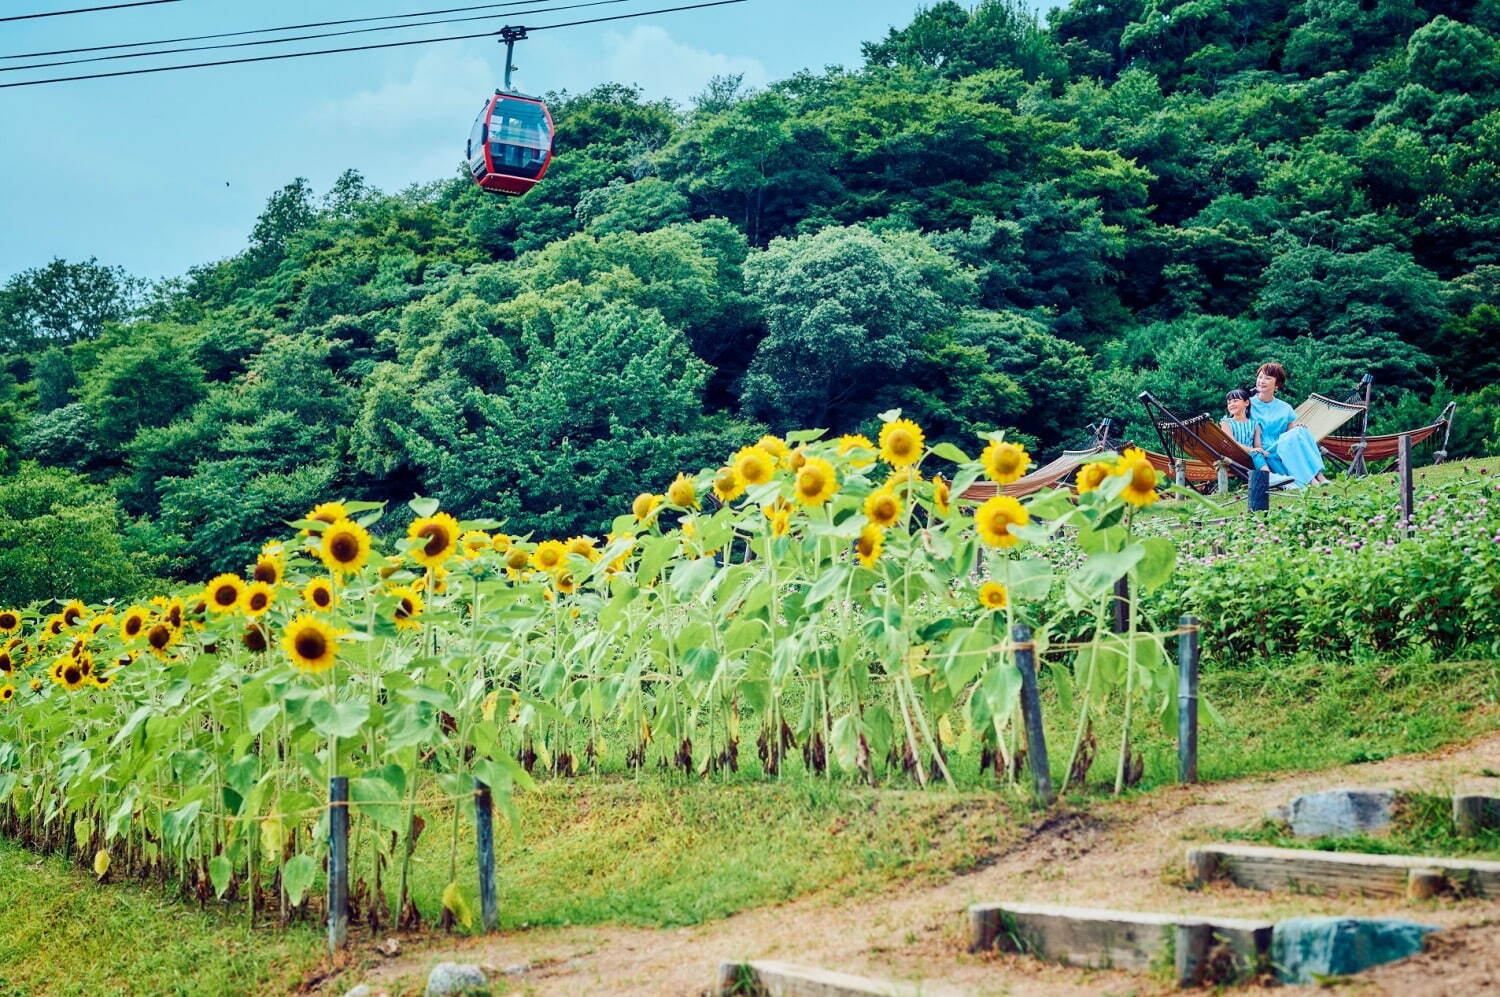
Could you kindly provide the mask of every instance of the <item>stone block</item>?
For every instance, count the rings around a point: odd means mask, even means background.
[[[1394,791],[1351,788],[1341,788],[1296,797],[1286,809],[1286,818],[1294,835],[1301,837],[1345,837],[1360,834],[1377,834],[1387,829],[1392,821],[1395,798]]]
[[[447,997],[486,987],[487,979],[483,970],[478,965],[444,962],[436,965],[430,972],[425,992],[425,997]]]
[[[1283,920],[1275,925],[1272,935],[1271,957],[1279,978],[1285,983],[1302,984],[1315,983],[1321,977],[1350,975],[1371,967],[1409,957],[1421,951],[1424,937],[1438,928],[1398,919],[1321,917],[1302,917]]]

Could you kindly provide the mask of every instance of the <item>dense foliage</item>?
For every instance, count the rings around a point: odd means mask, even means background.
[[[1492,1],[1075,2],[1039,22],[1005,0],[984,0],[972,9],[942,1],[866,48],[864,66],[802,73],[753,93],[721,78],[685,110],[619,85],[553,98],[559,154],[544,184],[523,199],[498,200],[458,177],[386,195],[349,171],[320,200],[302,179],[272,194],[242,253],[148,287],[111,267],[55,260],[9,278],[0,303],[0,459],[8,472],[81,474],[80,500],[135,525],[105,558],[111,577],[197,577],[244,563],[272,528],[324,497],[437,495],[460,516],[504,518],[513,533],[597,530],[637,486],[770,430],[813,424],[838,432],[873,431],[875,413],[897,405],[945,441],[1000,427],[1046,452],[1077,441],[1093,419],[1111,415],[1149,445],[1134,396],[1146,387],[1183,412],[1211,411],[1266,358],[1283,360],[1294,374],[1288,393],[1347,394],[1366,370],[1376,377],[1375,432],[1424,423],[1457,394],[1456,455],[1500,446],[1500,11]],[[54,592],[14,589],[3,576],[0,595],[12,602]]]

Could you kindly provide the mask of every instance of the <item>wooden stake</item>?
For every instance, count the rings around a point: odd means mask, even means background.
[[[335,776],[330,779],[329,803],[328,924],[328,941],[331,952],[337,952],[348,945],[348,891],[349,785],[347,777]]]
[[[1026,730],[1028,754],[1036,795],[1043,806],[1049,806],[1054,798],[1038,691],[1031,629],[1024,625],[1016,625],[1012,630],[1012,640],[1016,647],[1016,664],[1022,680],[1021,705]]]
[[[474,782],[476,825],[476,842],[483,931],[487,933],[494,932],[498,926],[498,917],[496,893],[492,795],[488,785],[476,778]]]
[[[1411,522],[1414,510],[1412,443],[1410,435],[1403,434],[1398,441],[1398,463],[1400,495],[1400,509],[1404,531],[1408,536],[1411,532]]]
[[[1195,616],[1183,615],[1178,623],[1183,631],[1178,637],[1179,680],[1178,727],[1179,777],[1183,783],[1196,783],[1198,779],[1198,680],[1199,661],[1198,622]]]

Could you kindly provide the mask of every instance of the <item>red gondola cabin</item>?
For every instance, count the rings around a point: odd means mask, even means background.
[[[474,122],[467,148],[467,158],[472,177],[484,189],[511,195],[523,195],[540,181],[551,163],[553,142],[553,121],[544,103],[539,99],[498,91],[486,103]]]

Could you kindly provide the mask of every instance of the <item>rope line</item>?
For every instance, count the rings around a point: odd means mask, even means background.
[[[0,22],[7,22],[106,11],[134,7],[150,6],[160,4],[181,2],[181,0],[133,0],[133,2],[120,3],[84,8],[0,17]]]

